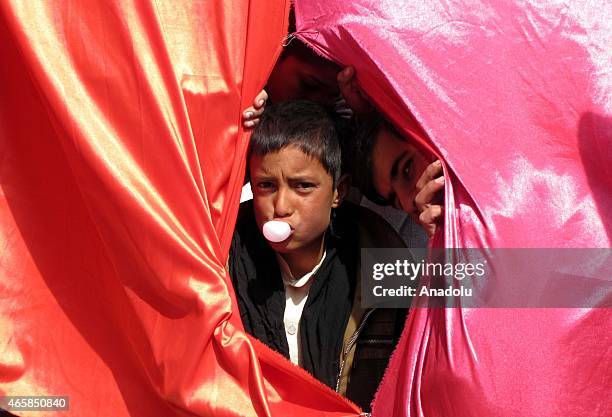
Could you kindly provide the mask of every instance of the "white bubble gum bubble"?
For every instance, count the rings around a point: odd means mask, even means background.
[[[263,232],[264,236],[268,241],[277,243],[285,240],[291,235],[292,231],[288,223],[281,221],[273,221],[275,220],[266,222],[263,226]]]

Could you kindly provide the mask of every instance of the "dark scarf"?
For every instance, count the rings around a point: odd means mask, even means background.
[[[300,345],[302,366],[316,378],[330,387],[335,388],[344,333],[352,307],[355,285],[358,254],[357,237],[346,233],[340,235],[328,232],[326,239],[326,256],[322,264],[312,278],[313,282],[300,321]],[[285,303],[284,287],[279,267],[274,253],[258,229],[253,214],[252,204],[242,204],[232,243],[229,261],[229,268],[237,299],[242,321],[246,331],[273,349],[289,358],[289,352],[283,322]]]

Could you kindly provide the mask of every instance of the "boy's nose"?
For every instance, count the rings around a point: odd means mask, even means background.
[[[276,194],[274,202],[274,214],[275,218],[281,218],[290,216],[292,213],[292,205],[290,199],[289,193],[283,189],[279,189]]]

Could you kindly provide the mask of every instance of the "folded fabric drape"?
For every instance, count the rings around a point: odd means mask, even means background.
[[[67,416],[155,416],[356,415],[359,409],[244,333],[225,266],[242,187],[248,133],[241,129],[241,114],[265,83],[286,36],[289,1],[215,1],[6,1],[0,2],[0,118],[0,395],[68,395],[70,407]]]
[[[341,64],[355,66],[358,82],[367,95],[397,126],[443,160],[445,176],[445,229],[437,235],[432,246],[454,248],[610,248],[612,233],[612,48],[612,8],[591,2],[457,2],[296,0],[297,36],[322,55]],[[610,308],[555,309],[474,309],[413,309],[373,406],[374,416],[536,416],[581,415],[606,416],[612,414],[610,333],[612,314]],[[612,276],[600,276],[609,283]]]

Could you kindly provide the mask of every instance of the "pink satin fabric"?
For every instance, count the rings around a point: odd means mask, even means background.
[[[278,54],[286,32],[289,4],[285,1],[57,1],[0,1],[1,76],[0,122],[0,395],[69,395],[71,416],[154,416],[357,415],[359,409],[244,333],[225,267],[242,185],[248,133],[241,129],[241,114],[264,84]]]
[[[393,122],[442,159],[446,178],[444,230],[435,236],[434,246],[498,248],[547,248],[610,247],[612,234],[612,79],[609,72],[612,61],[612,9],[585,2],[508,2],[486,3],[455,2],[296,0],[297,35],[322,55],[343,65],[354,65],[360,87]],[[612,416],[612,331],[611,309],[463,309],[415,309],[410,315],[403,335],[373,405],[373,416]]]

